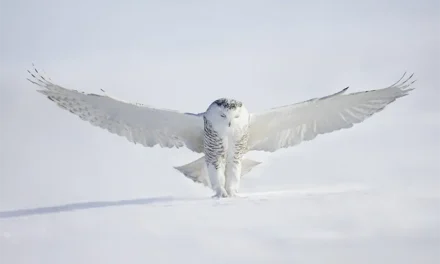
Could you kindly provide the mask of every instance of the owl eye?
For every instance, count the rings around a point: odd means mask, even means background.
[[[235,117],[235,118],[239,118],[239,115],[238,115],[236,116]]]
[[[221,114],[221,117],[226,118],[226,115],[225,114]]]

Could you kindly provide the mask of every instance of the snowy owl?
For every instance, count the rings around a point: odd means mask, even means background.
[[[311,99],[303,102],[270,109],[259,113],[249,113],[242,102],[232,99],[222,98],[211,103],[205,112],[196,114],[156,108],[140,104],[125,102],[109,96],[81,92],[62,87],[52,82],[50,78],[45,77],[35,68],[30,73],[32,78],[27,80],[45,89],[37,90],[63,109],[67,110],[94,125],[106,129],[110,132],[126,138],[133,143],[139,143],[146,147],[160,146],[170,148],[185,147],[192,151],[204,154],[202,157],[188,164],[175,168],[193,181],[202,183],[212,189],[216,198],[236,196],[239,189],[241,177],[260,163],[243,157],[248,151],[262,151],[273,152],[279,149],[294,146],[304,141],[312,140],[318,135],[349,128],[383,109],[398,98],[405,96],[412,90],[412,75],[405,79],[405,74],[394,84],[385,88],[346,94],[348,87],[336,93],[323,97]]]

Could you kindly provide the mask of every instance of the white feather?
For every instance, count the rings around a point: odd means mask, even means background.
[[[249,151],[253,150],[257,150],[273,152],[281,148],[285,148],[293,146],[305,141],[314,139],[317,135],[329,133],[337,130],[349,128],[355,124],[363,121],[372,115],[382,110],[389,104],[397,99],[406,95],[412,90],[411,86],[414,82],[409,81],[413,75],[403,81],[405,74],[397,82],[390,86],[382,89],[360,92],[349,94],[344,94],[348,87],[339,92],[325,97],[313,99],[292,105],[275,108],[261,113],[251,114],[250,131],[250,135],[248,143]]]
[[[34,80],[28,80],[45,89],[37,91],[47,96],[60,107],[78,116],[83,120],[89,122],[93,125],[100,127],[120,136],[127,138],[130,142],[139,143],[147,147],[152,147],[156,145],[163,147],[174,148],[186,147],[191,150],[199,153],[203,153],[203,118],[201,114],[197,114],[183,113],[171,110],[153,108],[139,104],[134,104],[122,101],[105,95],[87,94],[74,90],[67,89],[51,82],[49,78],[43,78],[35,68],[35,73],[29,71]]]

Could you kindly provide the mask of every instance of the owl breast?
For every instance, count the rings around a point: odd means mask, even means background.
[[[249,136],[248,131],[248,126],[232,128],[233,129],[215,129],[210,121],[204,116],[204,144],[205,160],[207,164],[213,164],[217,168],[226,162],[231,162],[238,163],[246,152],[247,150],[247,144]]]

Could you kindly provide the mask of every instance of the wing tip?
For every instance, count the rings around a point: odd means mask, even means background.
[[[406,94],[411,91],[415,89],[415,87],[411,86],[418,80],[413,78],[415,74],[416,73],[411,73],[406,79],[405,76],[407,75],[407,71],[405,71],[403,75],[400,78],[400,79],[388,87],[395,87],[402,91],[402,92]]]
[[[32,69],[27,69],[27,71],[30,76],[29,78],[26,78],[28,81],[32,83],[41,87],[48,88],[48,86],[52,84],[51,82],[51,78],[47,76],[46,77],[41,73],[45,71],[43,70],[39,70],[36,68],[34,63],[32,63]]]

